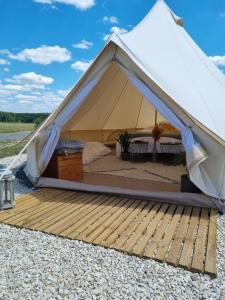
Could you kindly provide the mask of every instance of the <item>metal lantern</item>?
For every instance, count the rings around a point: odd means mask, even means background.
[[[15,206],[14,186],[15,177],[10,170],[6,170],[6,166],[2,165],[0,165],[0,206],[0,210],[3,210],[11,208]]]

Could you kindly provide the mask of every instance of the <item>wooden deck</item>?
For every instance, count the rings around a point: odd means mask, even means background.
[[[154,259],[194,271],[207,273],[216,276],[216,252],[217,220],[217,211],[213,209],[186,207],[154,202],[100,194],[96,194],[50,189],[42,189],[36,192],[18,198],[16,208],[0,213],[0,222],[16,226],[40,231],[107,247],[112,248],[142,257]]]

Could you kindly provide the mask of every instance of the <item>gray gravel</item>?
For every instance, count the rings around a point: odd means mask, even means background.
[[[206,275],[188,272],[182,269],[158,263],[151,259],[147,260],[117,252],[112,250],[86,244],[82,242],[69,240],[41,233],[0,224],[0,263],[1,267],[0,278],[0,299],[41,299],[77,299],[82,300],[97,299],[101,300],[112,299],[118,300],[159,299],[203,299],[225,299],[225,216],[220,216],[218,222],[218,261],[217,265],[218,277],[213,279]],[[17,192],[25,191],[24,187],[16,185]]]
[[[32,189],[25,186],[26,185],[21,184],[20,180],[17,177],[15,180],[15,197],[17,197],[24,194],[30,193],[32,190]],[[13,167],[13,173],[15,173],[20,167],[21,166],[26,162],[27,156],[26,154],[22,154],[18,160]],[[4,164],[4,165],[8,166],[16,156],[10,156],[12,157],[7,157],[0,159],[0,164]]]

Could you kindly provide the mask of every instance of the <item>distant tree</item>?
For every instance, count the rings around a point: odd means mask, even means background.
[[[45,119],[41,116],[40,116],[34,120],[35,127],[38,127],[43,121]]]
[[[11,123],[17,122],[26,123],[35,123],[36,125],[36,122],[40,124],[48,115],[48,113],[19,113],[5,112],[1,112],[0,110],[0,122]]]

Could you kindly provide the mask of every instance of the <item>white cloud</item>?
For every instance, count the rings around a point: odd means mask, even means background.
[[[225,56],[209,56],[209,57],[215,65],[220,66],[225,66]]]
[[[61,89],[57,91],[57,94],[62,97],[64,98],[69,92],[69,90],[65,90]]]
[[[124,34],[128,32],[129,31],[124,28],[121,28],[117,26],[113,26],[110,30],[112,35],[114,33],[119,35],[121,34]],[[103,37],[104,42],[105,41],[107,41],[108,37],[109,39],[110,34],[106,35]]]
[[[71,65],[71,68],[77,71],[85,72],[86,71],[93,61],[94,60],[86,61],[82,60],[84,61],[77,61]]]
[[[31,102],[34,101],[39,100],[39,97],[34,95],[18,94],[14,97],[17,99],[21,101]]]
[[[74,48],[84,49],[88,49],[93,46],[93,43],[84,39],[82,41],[78,43],[73,45]]]
[[[44,76],[33,72],[29,72],[27,73],[23,73],[19,75],[15,75],[10,79],[5,79],[5,81],[16,84],[22,84],[26,85],[27,84],[36,87],[44,87],[45,85],[49,85],[53,83],[54,81],[54,79],[50,77]]]
[[[0,59],[0,65],[9,65],[10,63],[8,60],[1,58]]]
[[[82,10],[86,10],[94,6],[95,4],[95,0],[35,0],[33,1],[38,3],[45,4],[49,4],[51,5],[55,3],[59,3],[69,5],[71,5],[78,9]]]
[[[221,13],[220,14],[219,16],[222,18],[225,18],[225,12]]]
[[[6,72],[9,72],[9,68],[4,68],[2,69]]]
[[[9,54],[9,58],[21,61],[30,61],[34,63],[45,65],[49,64],[53,62],[57,62],[62,63],[70,60],[71,59],[71,55],[70,51],[65,48],[63,48],[59,46],[48,46],[44,45],[42,46],[37,48],[25,49],[17,54]]]
[[[0,84],[0,97],[3,96],[7,97],[12,95],[16,95],[19,92],[30,92],[35,88],[29,85],[10,84]]]
[[[119,22],[117,17],[113,16],[104,16],[103,18],[103,22],[108,23],[114,24],[118,24]]]
[[[57,106],[61,103],[65,96],[70,90],[64,90],[60,89],[56,91],[50,90],[39,90],[39,91],[31,89],[27,91],[18,89],[18,91],[10,90],[4,90],[8,93],[3,93],[2,85],[0,83],[0,99],[1,109],[6,111],[23,112],[51,112]],[[11,88],[15,88],[15,85],[12,85]],[[5,84],[4,88],[7,86]]]

